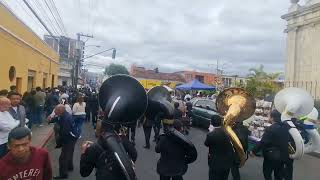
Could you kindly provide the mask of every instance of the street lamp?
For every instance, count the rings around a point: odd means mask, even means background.
[[[102,47],[99,45],[86,45],[85,47],[84,45],[84,49],[86,47],[93,47],[91,46],[98,48]]]
[[[112,59],[115,59],[116,55],[116,48],[111,48],[106,50],[105,50],[92,55],[90,55],[81,59],[82,60],[90,58],[103,53],[109,51],[113,50],[112,51]]]

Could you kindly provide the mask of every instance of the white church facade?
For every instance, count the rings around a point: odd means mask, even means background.
[[[303,4],[297,0],[291,0],[291,5],[287,14],[283,15],[282,18],[287,21],[287,26],[284,33],[287,33],[287,55],[285,69],[285,87],[298,87],[303,88],[310,92],[315,99],[320,99],[320,0],[306,0],[306,4]]]

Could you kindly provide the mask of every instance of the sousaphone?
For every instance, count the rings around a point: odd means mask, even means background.
[[[312,97],[308,92],[303,89],[292,87],[286,88],[278,92],[275,97],[274,101],[275,107],[281,114],[281,121],[288,124],[290,127],[289,132],[295,143],[295,148],[292,148],[292,146],[289,146],[290,158],[293,159],[299,159],[303,156],[304,152],[304,141],[301,135],[296,127],[292,121],[293,118],[299,119],[298,118],[304,115],[308,115],[312,110],[314,106],[314,101]]]
[[[147,106],[147,102],[148,102],[146,93],[142,85],[134,78],[130,76],[124,75],[116,75],[107,79],[102,85],[99,92],[99,103],[104,112],[105,115],[101,126],[110,128],[111,127],[121,129],[122,126],[128,126],[136,123],[139,118],[145,113]],[[103,148],[107,149],[113,153],[114,157],[118,163],[123,172],[124,177],[128,180],[136,180],[137,178],[134,170],[134,166],[131,160],[125,150],[118,135],[113,129],[110,130],[102,134],[102,138],[99,138],[98,143],[102,145]]]
[[[238,156],[240,161],[240,167],[242,167],[246,160],[246,154],[241,143],[239,139],[235,133],[232,129],[233,125],[237,122],[241,122],[247,119],[253,115],[255,111],[256,105],[255,99],[247,92],[243,89],[239,88],[230,88],[226,89],[217,96],[216,103],[217,111],[224,117],[223,126],[225,129]]]
[[[147,94],[148,96],[148,106],[147,110],[145,114],[147,119],[148,118],[153,118],[159,113],[161,113],[161,117],[164,118],[162,122],[164,126],[164,135],[167,136],[185,149],[185,159],[188,164],[194,162],[197,158],[197,151],[193,143],[181,133],[173,128],[172,125],[174,122],[173,116],[174,110],[174,108],[171,102],[172,100],[170,94],[170,93],[165,87],[161,86],[156,86],[149,90]]]

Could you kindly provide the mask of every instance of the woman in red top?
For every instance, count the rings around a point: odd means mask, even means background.
[[[29,129],[25,127],[17,127],[12,130],[9,134],[8,139],[8,143],[9,153],[0,160],[0,179],[3,180],[24,179],[37,180],[52,180],[52,172],[51,163],[48,152],[42,148],[38,148],[30,146],[31,142],[31,133]]]

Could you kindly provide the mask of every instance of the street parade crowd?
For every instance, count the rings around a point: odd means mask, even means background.
[[[85,141],[81,147],[80,173],[82,177],[88,177],[95,168],[96,179],[132,180],[136,178],[134,170],[136,168],[134,164],[139,157],[135,145],[135,135],[137,127],[143,127],[145,138],[145,148],[150,150],[150,143],[152,128],[154,132],[153,140],[156,144],[155,153],[160,153],[161,156],[157,163],[157,172],[161,180],[182,180],[184,175],[188,170],[188,165],[194,162],[197,158],[197,149],[188,138],[188,136],[192,122],[193,98],[210,98],[217,101],[220,96],[215,95],[204,97],[200,94],[194,95],[187,93],[171,100],[172,95],[159,87],[147,91],[129,77],[116,77],[107,79],[99,91],[88,88],[76,89],[68,87],[62,87],[42,89],[38,87],[22,95],[17,92],[13,85],[9,90],[0,90],[0,180],[26,179],[35,180],[68,179],[68,173],[74,169],[73,157],[76,141],[81,138],[83,123],[90,122],[97,138],[97,142]],[[233,109],[232,113],[219,114],[211,116],[209,131],[203,142],[208,149],[209,180],[227,180],[230,172],[234,180],[241,180],[239,169],[249,157],[259,156],[261,151],[264,159],[262,169],[265,180],[293,180],[294,155],[299,153],[299,146],[291,134],[292,129],[298,129],[303,135],[306,145],[311,139],[305,129],[316,128],[310,124],[317,124],[318,119],[308,114],[312,111],[306,110],[303,119],[312,123],[307,125],[298,119],[302,114],[297,114],[288,107],[283,111],[276,107],[268,107],[268,119],[265,120],[268,124],[253,148],[248,146],[254,124],[251,120],[248,127],[241,115],[235,113],[242,113],[243,109],[249,109],[249,107],[239,107],[229,103],[228,108]],[[31,146],[32,130],[35,126],[43,126],[44,122],[54,124],[56,147],[62,149],[59,158],[59,174],[53,177],[51,159],[46,149]],[[256,111],[254,103],[253,111],[261,114],[260,110]],[[309,105],[299,104],[298,108]],[[228,125],[227,120],[232,121],[232,125]],[[237,147],[237,140],[241,143]]]

